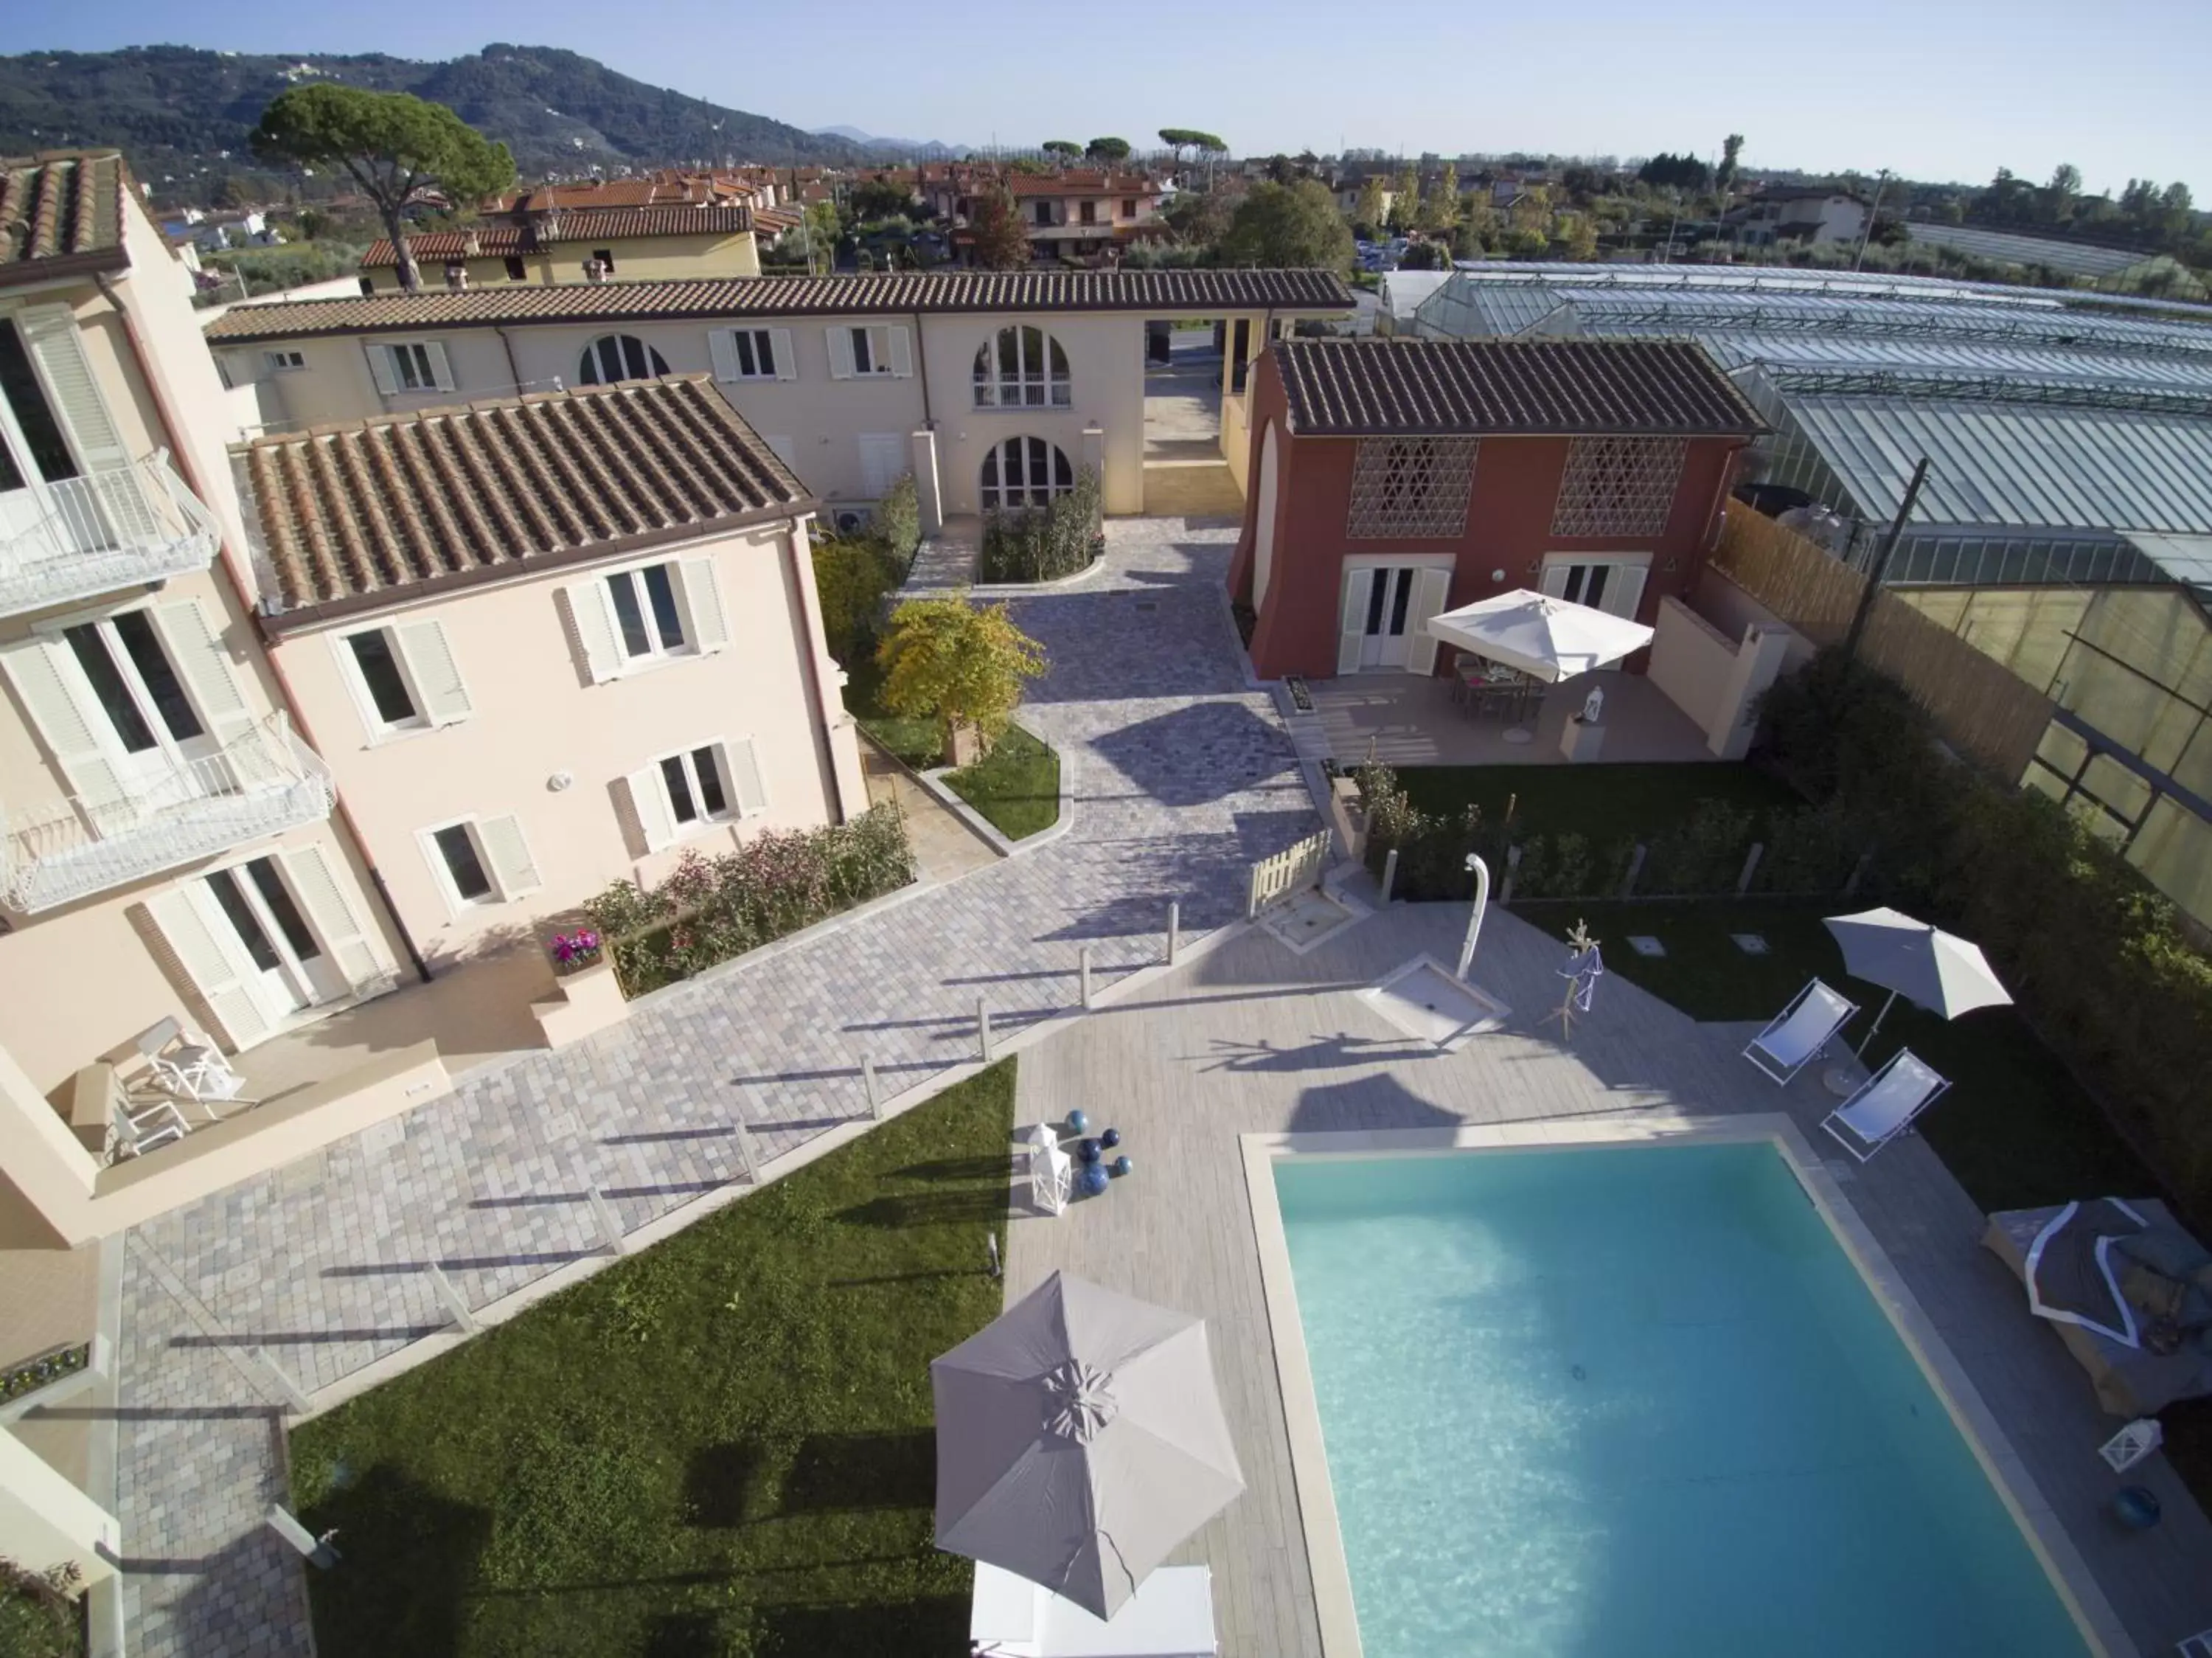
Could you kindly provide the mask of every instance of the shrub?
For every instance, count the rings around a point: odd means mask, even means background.
[[[978,608],[958,598],[908,600],[897,608],[877,656],[885,677],[879,694],[884,706],[894,714],[936,721],[947,763],[954,763],[955,737],[963,728],[973,727],[988,741],[1004,732],[1021,698],[1023,680],[1039,676],[1046,670],[1042,648],[1016,627],[1005,604]]]
[[[909,883],[916,877],[914,858],[895,807],[882,805],[848,822],[809,831],[763,832],[732,852],[708,858],[688,852],[666,880],[650,890],[620,881],[582,906],[607,942],[624,996],[633,997],[683,978]]]
[[[884,600],[903,580],[903,567],[884,540],[872,534],[817,539],[812,548],[812,563],[826,640],[832,656],[847,667],[866,658],[875,648]]]
[[[14,1658],[81,1658],[86,1649],[83,1638],[83,1612],[76,1598],[82,1588],[82,1576],[74,1564],[65,1564],[44,1573],[34,1573],[0,1557],[0,1651]]]
[[[1103,552],[1100,490],[1096,472],[1086,467],[1078,473],[1073,488],[1057,497],[1045,507],[994,511],[985,515],[980,578],[986,582],[1035,582],[1057,580],[1086,569]]]
[[[872,527],[899,568],[902,581],[922,539],[917,485],[912,472],[902,474],[878,505],[874,512]]]

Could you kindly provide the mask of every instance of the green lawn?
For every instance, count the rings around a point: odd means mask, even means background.
[[[1456,816],[1469,802],[1480,806],[1486,820],[1493,822],[1511,807],[1515,823],[1531,834],[1581,833],[1597,842],[1617,834],[1670,829],[1687,819],[1698,802],[1711,799],[1758,814],[1800,807],[1802,799],[1782,783],[1746,765],[1717,764],[1609,764],[1407,767],[1396,773],[1412,804],[1431,815]]]
[[[1059,805],[1059,761],[1055,750],[1018,726],[1011,726],[980,762],[945,777],[945,783],[1011,840],[1018,840],[1050,826],[1057,821]]]
[[[881,705],[880,695],[884,675],[871,655],[848,667],[848,683],[844,693],[845,705],[860,728],[887,751],[916,771],[937,766],[943,758],[941,743],[935,721],[926,718],[912,718],[890,713]]]
[[[787,1654],[904,1655],[965,1650],[969,1565],[933,1547],[933,1433],[928,1361],[986,1325],[1000,1310],[1001,1284],[984,1271],[987,1233],[1004,1227],[1013,1084],[1010,1061],[445,1356],[302,1426],[290,1439],[295,1502],[312,1529],[339,1528],[340,1565],[310,1576],[317,1644],[324,1658],[572,1655],[625,1658]]]

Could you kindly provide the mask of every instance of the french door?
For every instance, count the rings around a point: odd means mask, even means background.
[[[193,705],[150,612],[143,608],[118,613],[64,629],[66,667],[80,679],[78,706],[97,712],[94,733],[117,758],[118,777],[127,788],[177,776],[185,765],[214,754],[218,746]]]
[[[1639,606],[1649,567],[1648,558],[1639,557],[1632,558],[1610,558],[1547,561],[1544,570],[1543,590],[1547,594],[1633,620]]]
[[[187,888],[191,901],[240,984],[266,1025],[277,1026],[313,1004],[348,995],[351,988],[328,958],[275,856],[265,855],[204,875]]]
[[[0,535],[11,539],[27,534],[53,509],[45,485],[76,477],[79,469],[34,370],[22,337],[14,321],[0,317]]]
[[[1345,569],[1340,613],[1337,674],[1345,674],[1365,671],[1430,674],[1435,667],[1437,643],[1427,630],[1427,623],[1445,608],[1452,570],[1434,564],[1357,565]]]
[[[1361,670],[1403,669],[1407,661],[1409,619],[1417,572],[1412,566],[1382,566],[1372,570],[1366,600],[1358,667]]]

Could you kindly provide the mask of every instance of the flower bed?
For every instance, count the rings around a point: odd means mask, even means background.
[[[684,978],[912,882],[916,867],[895,807],[878,807],[847,823],[810,831],[763,832],[734,851],[710,858],[688,853],[668,879],[650,890],[620,882],[584,905],[585,911],[610,954],[624,995],[631,998]]]
[[[10,1401],[86,1368],[89,1362],[89,1344],[82,1344],[56,1349],[34,1359],[0,1373],[0,1402]]]

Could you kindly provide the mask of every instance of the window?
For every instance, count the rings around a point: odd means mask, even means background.
[[[1544,560],[1542,589],[1547,594],[1633,620],[1640,603],[1650,566],[1649,554],[1635,554],[1600,558],[1549,556]]]
[[[907,328],[890,325],[836,326],[826,330],[833,378],[877,377],[908,377],[911,373],[910,344]]]
[[[1455,538],[1463,534],[1479,441],[1472,438],[1366,438],[1358,442],[1346,530],[1349,538],[1384,539]]]
[[[1623,536],[1662,533],[1680,478],[1687,440],[1621,437],[1584,437],[1573,440],[1558,496],[1551,532],[1553,536]]]
[[[1067,359],[1060,344],[1038,327],[1021,326],[1001,328],[978,350],[973,366],[974,399],[975,407],[1068,407],[1073,404]]]
[[[672,822],[680,827],[725,818],[729,815],[728,795],[715,747],[705,746],[661,759],[659,766]]]
[[[727,333],[732,373],[726,377],[741,379],[768,379],[778,376],[778,361],[773,336],[777,331],[767,329],[738,329]]]
[[[1079,222],[1087,225],[1096,224],[1097,221],[1097,204],[1094,201],[1086,199],[1079,203]]]
[[[634,335],[606,335],[591,343],[582,353],[577,375],[580,385],[612,384],[624,381],[667,376],[671,370],[661,355]]]
[[[68,627],[63,634],[125,753],[144,753],[157,747],[157,728],[173,742],[184,743],[204,736],[204,729],[145,611],[125,612],[103,621]]]
[[[617,573],[605,578],[613,605],[623,654],[631,659],[667,655],[682,649],[687,642],[683,617],[677,600],[672,565],[662,564]]]
[[[6,400],[29,460],[46,483],[59,482],[78,475],[77,466],[33,365],[28,350],[16,323],[0,319],[0,396]],[[11,473],[19,471],[11,460],[0,460],[0,465]],[[0,442],[0,451],[9,446]]]
[[[364,274],[358,280],[362,295],[373,297],[377,291],[373,278]]]
[[[510,281],[521,282],[527,280],[526,265],[520,256],[511,255],[505,258],[504,264],[506,276]]]
[[[396,624],[333,637],[343,665],[349,674],[371,741],[398,732],[446,725],[470,716],[473,707],[441,622],[427,620]]]
[[[275,350],[264,353],[267,367],[272,373],[284,373],[303,370],[306,366],[303,352],[296,350]]]
[[[450,290],[465,290],[467,283],[467,271],[465,261],[447,261],[444,266],[444,280],[446,287]]]
[[[421,716],[400,665],[390,634],[380,629],[351,636],[347,641],[377,716],[389,727],[418,723]]]
[[[1073,489],[1073,470],[1065,453],[1041,437],[1012,437],[988,450],[981,471],[981,499],[983,510],[1007,509],[1048,505],[1053,497]]]
[[[433,832],[431,838],[441,856],[455,895],[465,905],[483,903],[493,898],[495,890],[477,842],[473,826],[465,823],[449,826]]]
[[[1123,198],[1121,203],[1121,216],[1126,219],[1133,219],[1137,215],[1137,204],[1134,198]]]
[[[616,265],[611,250],[608,248],[594,249],[592,256],[593,260],[600,265],[605,274],[611,276],[615,273]]]
[[[1040,199],[1034,204],[1034,222],[1036,225],[1048,227],[1054,223],[1052,207],[1049,201]]]
[[[430,357],[428,345],[423,343],[408,343],[386,347],[395,380],[401,390],[419,391],[440,389],[440,377]]]

